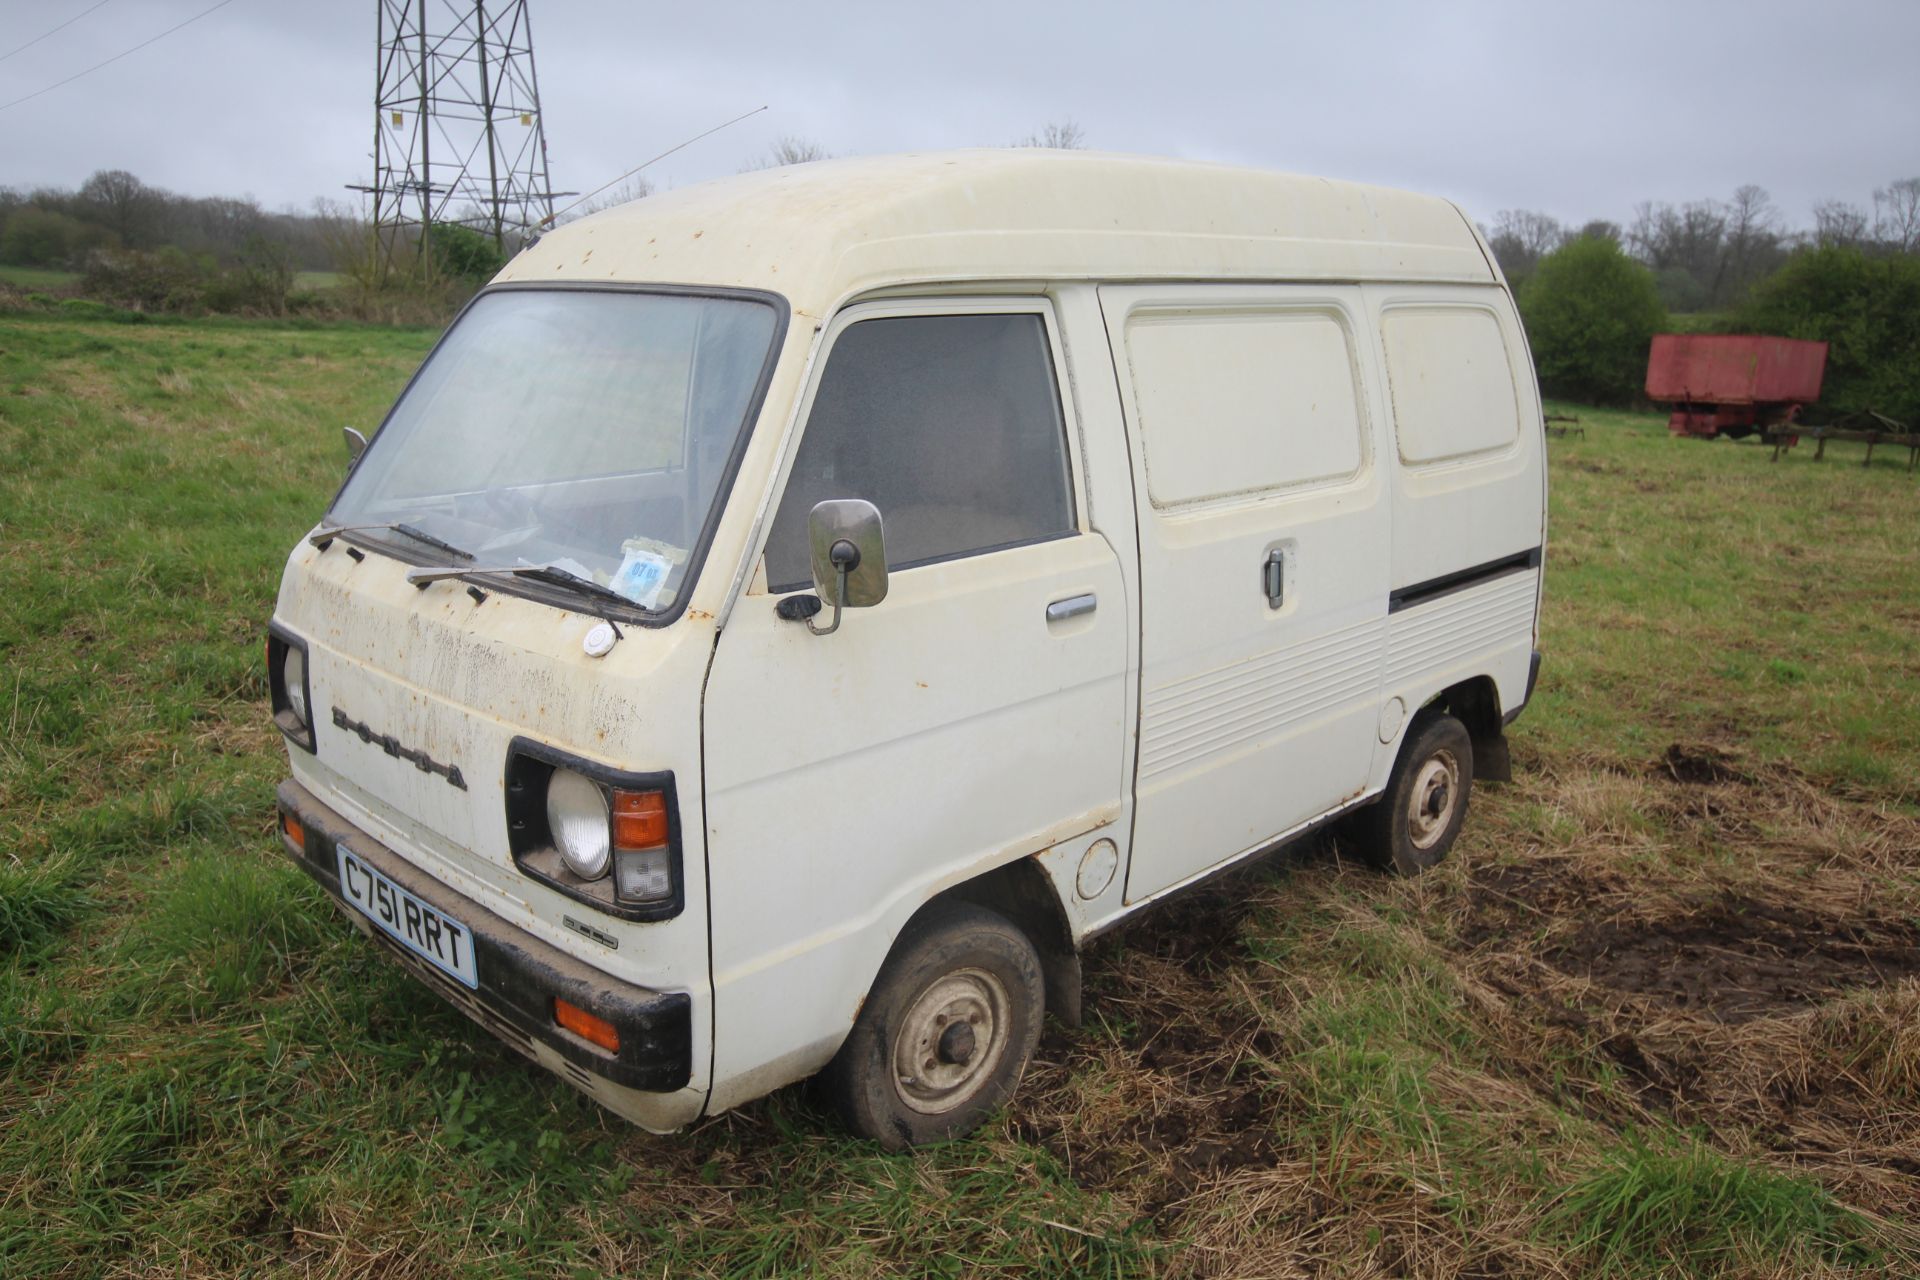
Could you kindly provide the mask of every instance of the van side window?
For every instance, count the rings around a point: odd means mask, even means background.
[[[1182,310],[1134,312],[1126,330],[1127,357],[1141,433],[1150,500],[1158,509],[1259,495],[1272,491],[1341,480],[1356,474],[1362,462],[1362,432],[1355,364],[1348,329],[1338,313],[1318,308]]]
[[[795,590],[810,583],[807,517],[817,502],[838,498],[865,498],[882,513],[890,570],[1063,536],[1075,531],[1064,426],[1043,320],[1032,313],[875,318],[845,328],[833,345],[766,546],[766,571],[772,591]]]
[[[1437,462],[1502,448],[1519,438],[1519,414],[1514,380],[1499,322],[1491,312],[1477,307],[1421,307],[1393,307],[1384,312],[1381,325],[1400,458],[1410,464]]]

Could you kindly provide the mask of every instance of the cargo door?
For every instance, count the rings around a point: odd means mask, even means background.
[[[1127,886],[1128,901],[1148,897],[1272,839],[1363,793],[1377,744],[1380,661],[1388,591],[1389,512],[1377,438],[1379,425],[1358,289],[1314,286],[1103,287],[1101,300],[1121,387],[1135,472],[1141,579],[1141,691],[1134,836]]]

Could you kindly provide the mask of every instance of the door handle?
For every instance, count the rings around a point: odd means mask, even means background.
[[[1059,622],[1093,612],[1097,605],[1097,596],[1093,593],[1085,593],[1050,603],[1046,609],[1046,618],[1049,623]]]
[[[1263,583],[1270,609],[1280,609],[1283,603],[1284,583],[1284,550],[1275,548],[1268,555],[1263,567]]]

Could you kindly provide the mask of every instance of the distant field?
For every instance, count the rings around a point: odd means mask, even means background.
[[[1764,448],[1667,439],[1659,417],[1578,409],[1586,436],[1550,441],[1552,492],[1541,688],[1513,731],[1517,782],[1481,792],[1454,858],[1425,879],[1395,882],[1344,862],[1332,840],[1279,857],[1095,945],[1088,957],[1089,1027],[1052,1030],[1011,1113],[973,1140],[898,1158],[847,1138],[797,1089],[670,1139],[615,1122],[427,996],[356,936],[276,846],[272,798],[284,751],[268,720],[260,645],[287,549],[320,513],[342,474],[341,422],[371,427],[435,336],[426,330],[0,319],[0,536],[8,551],[0,639],[0,1275],[845,1275],[1912,1276],[1920,1273],[1920,507],[1920,478],[1844,445],[1771,463]]]
[[[81,279],[79,273],[48,268],[0,265],[0,281],[28,288],[60,287],[76,283]]]
[[[59,287],[78,283],[81,275],[76,272],[43,268],[0,265],[0,281],[30,288]],[[318,290],[338,287],[345,279],[339,273],[328,271],[301,271],[294,274],[294,288],[304,290]]]

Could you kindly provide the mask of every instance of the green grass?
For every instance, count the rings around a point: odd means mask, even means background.
[[[1920,618],[1920,480],[1885,450],[1863,469],[1863,447],[1832,448],[1819,464],[1801,447],[1772,463],[1767,447],[1723,441],[1668,440],[1657,417],[1557,405],[1582,417],[1586,437],[1553,441],[1546,628],[1566,639],[1550,648],[1543,670],[1538,719],[1528,726],[1550,748],[1597,750],[1636,760],[1688,734],[1795,767],[1844,790],[1910,804],[1920,797],[1920,667],[1908,660]]]
[[[1605,1275],[1646,1275],[1676,1269],[1687,1274],[1713,1274],[1730,1267],[1789,1264],[1801,1269],[1862,1254],[1859,1222],[1818,1185],[1732,1161],[1705,1146],[1675,1137],[1657,1146],[1631,1133],[1621,1145],[1607,1152],[1601,1165],[1565,1192],[1548,1221],[1569,1237],[1576,1251],[1595,1260]]]
[[[42,289],[67,286],[77,283],[80,278],[80,273],[61,269],[21,266],[0,264],[0,281],[29,289]]]
[[[847,1138],[800,1088],[667,1139],[637,1133],[488,1039],[361,942],[276,846],[272,799],[285,751],[267,719],[260,643],[287,550],[322,510],[344,466],[339,425],[372,426],[435,337],[426,330],[204,322],[144,323],[40,312],[0,320],[0,532],[8,557],[0,628],[0,1274],[827,1275],[1543,1274],[1912,1274],[1920,1264],[1920,1181],[1897,1162],[1920,1141],[1912,983],[1852,991],[1738,1026],[1575,979],[1558,955],[1589,921],[1655,913],[1708,887],[1920,922],[1920,674],[1910,660],[1920,609],[1920,484],[1891,461],[1864,470],[1844,447],[1770,463],[1764,450],[1666,439],[1659,417],[1580,409],[1587,437],[1554,441],[1543,684],[1514,733],[1518,782],[1474,795],[1475,817],[1450,863],[1416,882],[1395,882],[1323,856],[1283,860],[1097,946],[1088,956],[1089,1028],[1050,1037],[1017,1105],[974,1139],[899,1158]],[[1673,743],[1720,751],[1755,783],[1689,790],[1658,765]],[[1796,1080],[1790,1108],[1753,1099]]]

